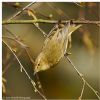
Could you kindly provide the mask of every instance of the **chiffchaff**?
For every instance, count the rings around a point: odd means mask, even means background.
[[[44,45],[42,50],[41,52],[36,59],[35,63],[35,67],[34,74],[40,71],[46,70],[57,64],[64,55],[65,54],[68,47],[68,42],[69,44],[68,40],[69,42],[69,37],[71,36],[72,32],[73,32],[78,29],[81,25],[77,25],[77,26],[73,24],[70,24],[70,22],[67,22],[65,25],[59,24],[58,23],[55,27],[46,38],[45,42],[44,40]]]

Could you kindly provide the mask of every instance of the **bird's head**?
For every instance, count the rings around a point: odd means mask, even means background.
[[[40,55],[36,58],[35,65],[34,74],[38,73],[37,72],[46,70],[50,67],[44,54],[40,53]]]

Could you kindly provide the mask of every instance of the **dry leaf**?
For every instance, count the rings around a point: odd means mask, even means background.
[[[33,17],[34,20],[37,20],[37,18],[35,14],[35,12],[30,9],[29,8],[27,12],[29,16]],[[39,24],[37,23],[33,23],[38,27],[39,27]]]
[[[84,33],[83,36],[83,41],[86,46],[91,53],[92,54],[94,54],[94,46],[92,41],[89,35],[90,34]]]

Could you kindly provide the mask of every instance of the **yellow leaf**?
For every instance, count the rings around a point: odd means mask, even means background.
[[[29,8],[27,12],[29,16],[33,17],[34,20],[37,20],[37,18],[34,13],[35,12],[30,9]],[[33,23],[38,27],[39,27],[39,24],[37,23]]]
[[[83,37],[83,41],[86,46],[93,55],[94,53],[94,46],[92,40],[90,38],[89,34],[85,33],[84,33]]]

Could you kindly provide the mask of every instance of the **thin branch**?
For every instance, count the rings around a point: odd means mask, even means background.
[[[58,20],[47,20],[39,19],[37,20],[15,20],[3,21],[2,23],[3,25],[8,24],[30,24],[39,23],[43,23],[54,24],[58,23]],[[98,24],[96,25],[100,24],[100,21],[96,21],[82,20],[73,20],[73,22],[72,20],[73,24]],[[61,23],[66,23],[70,21],[71,20],[62,20]]]
[[[19,64],[21,68],[21,72],[22,70],[23,66],[18,58],[10,46],[3,40],[2,40],[4,44],[8,47],[15,57]]]
[[[35,90],[36,93],[37,91],[39,95],[42,96],[43,99],[46,100],[47,100],[45,96],[36,88],[36,84],[32,79],[31,82]]]
[[[9,48],[10,51],[12,52],[12,53],[16,59],[21,67],[21,70],[23,70],[24,71],[28,78],[31,82],[34,88],[34,91],[37,92],[44,100],[47,100],[46,97],[36,88],[36,83],[33,81],[21,63],[17,56],[12,49],[4,40],[2,40],[4,44]],[[21,72],[22,72],[22,71]]]
[[[70,17],[69,17],[67,12],[66,14],[63,10],[56,6],[55,5],[54,3],[50,3],[48,2],[47,4],[50,8],[51,9],[56,12],[59,16],[65,18],[70,19]]]
[[[69,58],[69,57],[65,55],[65,56],[69,62],[73,67],[82,80],[83,81],[84,81],[87,86],[93,91],[98,98],[100,100],[100,96],[98,94],[99,92],[94,89],[85,79],[82,74],[81,74],[73,63]],[[82,92],[82,94],[83,94],[83,93]]]
[[[7,32],[8,30],[8,34],[9,32],[12,36],[16,37],[14,38],[6,36],[1,37],[4,38],[10,39],[16,42],[20,45],[22,46],[22,47],[25,51],[29,58],[32,63],[33,66],[34,62],[34,61],[31,55],[30,54],[30,50],[29,52],[30,48],[25,44],[24,45],[21,41],[23,40],[19,39],[19,37],[15,34],[13,33],[8,29],[4,27],[6,30]],[[37,82],[38,86],[41,90],[43,94],[45,94],[42,87],[38,74],[37,72],[36,74]],[[45,38],[45,35],[44,36]],[[9,67],[8,66],[8,68],[9,68]]]
[[[6,31],[16,38],[18,38],[18,36],[12,32],[11,31],[10,32],[8,28],[4,27]]]
[[[3,66],[7,66],[3,69],[2,76],[3,76],[9,68],[11,63],[9,62],[13,61],[12,62],[16,60],[16,58],[11,59],[13,58],[9,59],[8,59],[7,63]],[[19,56],[22,52],[19,52],[18,55]]]
[[[28,4],[28,5],[23,8],[21,9],[23,10],[21,10],[15,14],[10,18],[7,20],[10,21],[11,20],[22,13],[23,11],[35,3],[37,2],[32,2]]]
[[[85,79],[83,76],[83,74],[81,74],[73,63],[69,58],[68,55],[65,55],[65,56],[69,62],[73,67],[77,73],[80,77],[83,82],[83,85],[80,97],[78,98],[81,99],[83,94],[85,84],[93,91],[98,98],[100,100],[100,96],[98,94],[100,93],[94,89]],[[95,24],[97,24],[96,22]],[[100,21],[99,22],[100,24]],[[73,21],[73,23],[74,23],[74,22]],[[90,23],[89,22],[89,24],[90,24]]]
[[[79,100],[82,100],[82,98],[84,90],[85,85],[85,81],[83,79],[83,84],[80,97],[79,96]]]
[[[47,35],[40,27],[34,24],[37,29],[44,35],[45,38]]]
[[[22,46],[23,48],[28,47],[20,41],[15,38],[10,37],[6,36],[1,37],[4,38],[10,39],[16,42]]]
[[[27,55],[28,55],[29,58],[33,65],[34,63],[34,61],[30,54],[29,49],[31,48],[29,48],[24,44],[15,38],[10,37],[6,36],[1,37],[4,38],[10,39],[16,42],[21,45],[24,50],[25,50]],[[36,75],[38,87],[40,88],[43,94],[44,94],[44,93],[40,80],[38,76],[38,72]],[[9,32],[10,32],[10,31],[9,30]]]

